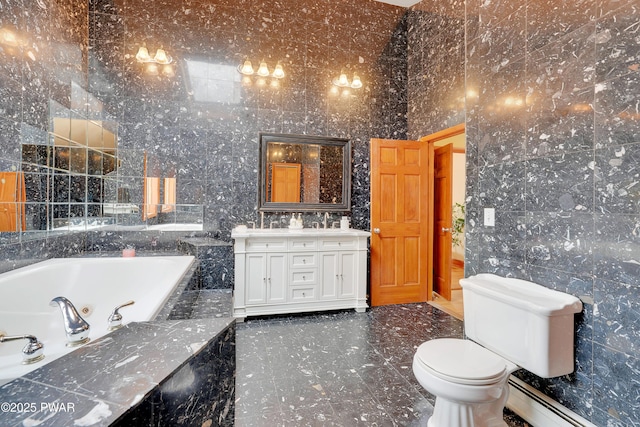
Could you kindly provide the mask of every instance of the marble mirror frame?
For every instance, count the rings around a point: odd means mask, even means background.
[[[348,212],[352,209],[350,197],[351,191],[351,141],[347,139],[331,137],[289,134],[259,133],[259,171],[258,194],[258,210],[264,212],[334,212],[341,211]],[[280,202],[274,202],[267,200],[268,190],[268,145],[275,142],[289,144],[312,145],[342,147],[342,173],[341,196],[340,201],[335,203],[318,203],[300,202],[296,203]]]

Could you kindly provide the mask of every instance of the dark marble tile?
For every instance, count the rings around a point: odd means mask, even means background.
[[[638,388],[633,378],[637,378],[639,368],[637,359],[619,352],[610,350],[599,344],[594,344],[594,351],[593,398],[594,409],[608,414],[608,417],[597,416],[601,419],[607,418],[607,425],[610,418],[616,424],[615,418],[624,425],[633,424],[633,420],[638,419],[639,404],[638,395]]]
[[[428,305],[412,304],[372,308],[367,314],[345,312],[253,318],[238,326],[238,369],[236,425],[267,425],[268,421],[297,424],[304,423],[327,425],[422,425],[432,413],[434,398],[421,388],[414,379],[410,363],[416,348],[422,341],[438,337],[462,337],[462,322]],[[505,419],[512,425],[527,425],[518,417],[510,413]]]
[[[638,219],[636,215],[605,214],[595,216],[596,238],[594,245],[594,271],[598,278],[611,280],[636,286],[640,285],[638,258],[640,251],[638,237],[636,232],[638,225]]]
[[[638,212],[638,205],[635,194],[634,187],[640,174],[638,163],[640,155],[640,144],[628,144],[626,145],[607,146],[595,151],[595,182],[596,200],[595,210],[600,213],[607,214],[633,214]]]
[[[575,274],[586,275],[592,274],[593,266],[594,227],[591,215],[578,213],[568,214],[552,214],[531,212],[526,215],[527,250],[526,257],[529,264],[548,267]]]
[[[634,72],[596,84],[595,101],[595,120],[596,148],[601,148],[613,145],[625,144],[637,142],[640,138],[640,125],[638,119],[636,107],[640,95],[634,89],[640,83],[640,74]]]
[[[630,3],[628,5],[617,9],[612,8],[608,14],[597,21],[595,37],[597,57],[596,68],[597,80],[601,82],[619,77],[631,73],[638,74],[638,61],[640,61],[640,50],[635,42],[635,29],[640,13],[636,4]]]

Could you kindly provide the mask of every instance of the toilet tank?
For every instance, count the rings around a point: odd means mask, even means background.
[[[582,311],[582,302],[574,296],[549,289],[535,283],[518,279],[506,278],[491,274],[479,274],[460,280],[463,291],[465,332],[468,338],[491,350],[521,367],[541,377],[550,378],[572,373],[574,369],[574,331],[575,327],[574,314]]]

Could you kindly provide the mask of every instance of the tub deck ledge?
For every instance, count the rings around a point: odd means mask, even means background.
[[[152,420],[161,420],[168,425],[183,423],[187,425],[234,425],[235,377],[235,320],[231,318],[158,321],[131,323],[32,372],[0,387],[0,402],[11,410],[0,412],[0,426],[39,425],[93,425],[139,426],[154,425]]]

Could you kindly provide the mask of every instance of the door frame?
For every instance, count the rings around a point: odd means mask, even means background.
[[[427,224],[429,232],[428,250],[429,258],[428,262],[427,285],[427,301],[433,301],[433,282],[434,278],[433,269],[435,262],[434,258],[435,254],[433,245],[434,227],[434,162],[433,155],[429,155],[429,162],[428,183],[429,199],[427,203],[428,214]],[[418,140],[429,145],[429,153],[433,153],[435,149],[435,143],[441,140],[461,134],[465,133],[466,129],[465,122],[459,124],[420,138]]]

